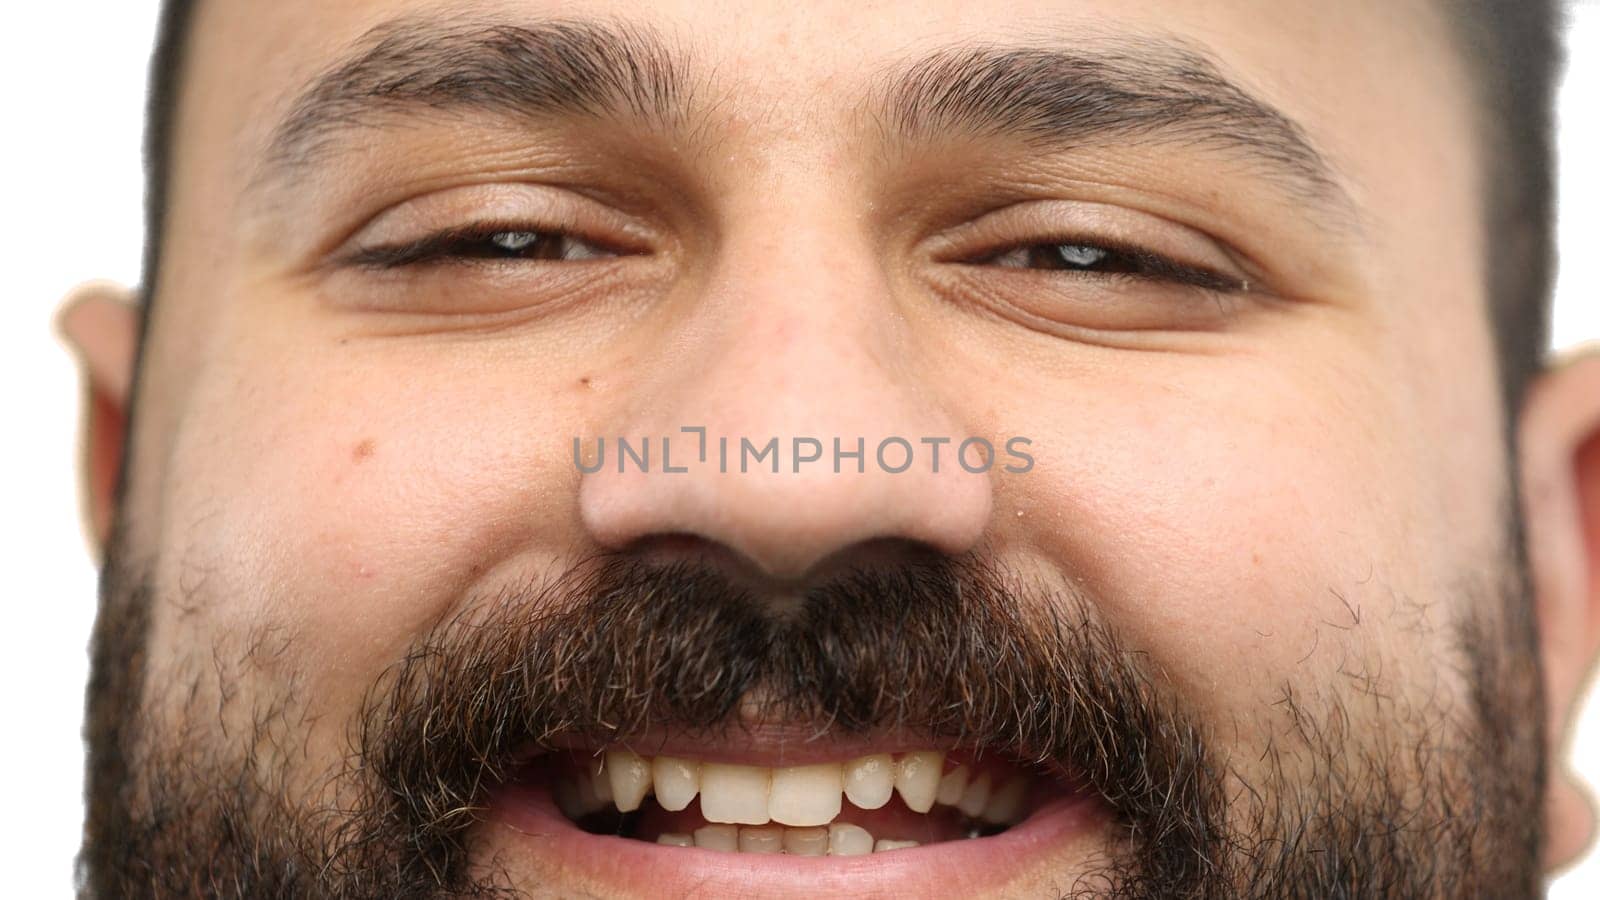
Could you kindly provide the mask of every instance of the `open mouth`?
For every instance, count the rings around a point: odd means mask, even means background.
[[[1049,772],[986,755],[928,750],[864,755],[776,767],[666,755],[647,756],[618,747],[564,751],[543,756],[529,766],[525,777],[542,781],[563,816],[584,832],[676,847],[693,847],[727,853],[805,856],[857,856],[999,835],[1028,819],[1037,809],[1070,793],[1063,781]]]
[[[529,874],[530,884],[572,883],[574,893],[640,897],[760,896],[774,898],[1004,895],[1018,879],[1062,877],[1106,845],[1109,817],[1098,795],[1054,763],[1034,765],[986,747],[981,752],[912,735],[805,739],[780,731],[689,740],[655,735],[604,744],[565,742],[527,757],[490,795],[489,822],[479,857]]]

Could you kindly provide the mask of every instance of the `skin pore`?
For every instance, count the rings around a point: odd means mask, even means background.
[[[566,860],[498,813],[505,801],[475,777],[507,775],[531,740],[577,735],[600,744],[669,728],[707,740],[737,718],[770,744],[821,731],[874,738],[892,725],[1058,763],[1091,783],[1105,814],[966,893],[1053,897],[1077,889],[1155,896],[1311,895],[1524,893],[1585,843],[1590,815],[1558,766],[1568,715],[1600,638],[1600,366],[1590,359],[1547,374],[1523,411],[1501,410],[1484,303],[1477,167],[1463,77],[1429,4],[1274,2],[795,4],[322,2],[202,4],[182,98],[164,265],[126,438],[135,317],[110,288],[95,288],[63,317],[91,375],[90,512],[110,550],[91,714],[91,868],[146,858],[171,891],[252,892],[273,884],[349,896],[481,883],[556,896],[649,893],[650,884]],[[1037,463],[1027,474],[912,471],[645,474],[573,467],[573,437],[669,435],[688,425],[729,437],[1029,437]],[[556,42],[551,24],[632,36],[651,90],[591,96],[589,114],[526,108],[537,79],[509,97],[422,77],[487,45],[486,65]],[[1102,88],[1052,110],[1017,102],[1034,129],[970,127],[977,109],[1041,70]],[[1101,273],[1002,265],[1001,251],[1063,241],[1124,252]],[[595,258],[494,260],[493,236],[566,228]],[[950,74],[982,48],[986,90],[961,93]],[[1211,99],[1174,116],[1174,79]],[[131,453],[113,534],[110,473]],[[203,847],[154,811],[207,825]],[[1504,449],[1508,416],[1520,424],[1520,465]],[[709,883],[775,891],[723,869]],[[694,703],[671,693],[682,684],[717,685]]]

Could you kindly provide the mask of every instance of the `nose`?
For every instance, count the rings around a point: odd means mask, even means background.
[[[938,362],[925,357],[892,295],[890,275],[858,242],[790,228],[784,240],[754,240],[726,248],[695,290],[690,309],[660,335],[601,433],[575,444],[574,459],[583,471],[579,499],[582,520],[596,543],[615,550],[653,538],[698,538],[731,551],[770,577],[795,580],[837,554],[878,541],[914,542],[948,555],[962,554],[980,541],[991,515],[993,454],[975,442],[959,453],[968,435],[957,412],[962,397],[947,397],[926,375]]]

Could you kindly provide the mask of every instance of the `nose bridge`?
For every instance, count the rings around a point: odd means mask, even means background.
[[[691,307],[673,349],[608,432],[638,448],[647,436],[658,444],[654,465],[641,465],[641,454],[589,447],[591,472],[584,473],[579,500],[586,525],[600,544],[618,548],[650,536],[689,534],[725,546],[772,575],[797,576],[836,552],[876,539],[908,539],[951,554],[966,551],[982,534],[992,502],[987,474],[970,472],[956,461],[954,448],[964,437],[956,415],[913,383],[903,354],[907,336],[891,295],[889,280],[867,237],[839,227],[854,217],[814,202],[728,237]]]
[[[903,339],[886,279],[880,264],[864,248],[865,238],[811,224],[833,220],[823,211],[789,218],[790,228],[765,230],[758,238],[730,248],[706,292],[705,314],[718,320],[707,329],[722,336],[709,365],[685,396],[702,393],[701,405],[720,410],[730,426],[779,428],[793,434],[802,429],[844,431],[896,427],[901,416],[915,416],[912,386],[890,374],[895,345]]]

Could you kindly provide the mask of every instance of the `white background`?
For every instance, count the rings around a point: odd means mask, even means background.
[[[0,467],[0,538],[14,590],[0,654],[6,733],[0,736],[0,837],[10,897],[67,897],[79,834],[82,754],[79,734],[88,637],[95,603],[95,574],[80,521],[76,479],[79,385],[75,368],[50,328],[58,298],[80,280],[106,276],[131,284],[138,280],[142,241],[140,145],[146,60],[154,33],[155,0],[8,3],[0,46],[0,86],[6,130],[0,141],[0,261],[12,284],[0,305],[0,369],[8,420],[17,426]],[[1569,72],[1562,98],[1562,271],[1555,309],[1554,343],[1559,348],[1600,337],[1600,138],[1600,5],[1588,1],[1574,9]],[[1600,783],[1600,701],[1590,698],[1574,748],[1575,764],[1591,783]],[[1600,859],[1595,854],[1553,884],[1552,899],[1600,898]]]

